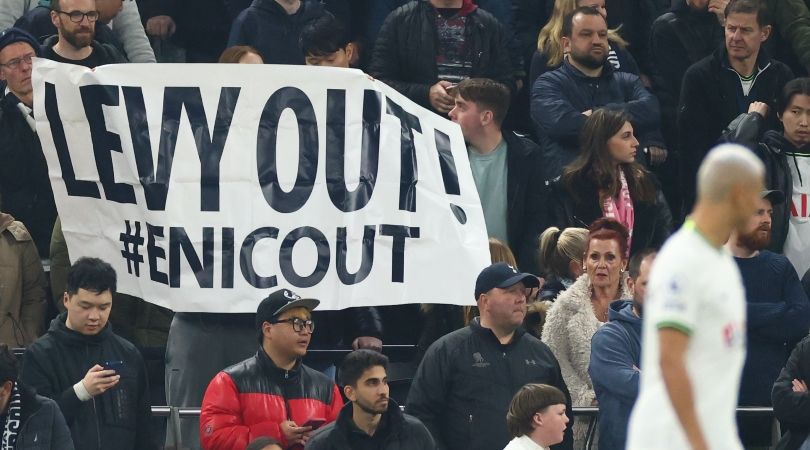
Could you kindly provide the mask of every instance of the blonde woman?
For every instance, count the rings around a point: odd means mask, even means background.
[[[607,11],[605,5],[605,0],[556,0],[552,15],[547,24],[540,31],[537,44],[537,50],[532,58],[530,70],[529,86],[533,85],[535,80],[544,73],[556,69],[561,65],[565,55],[562,42],[562,27],[565,16],[580,7],[592,7],[596,9],[607,19]],[[608,38],[610,45],[608,59],[616,70],[633,73],[637,75],[640,73],[637,63],[627,49],[627,42],[619,35],[619,29],[608,30]]]

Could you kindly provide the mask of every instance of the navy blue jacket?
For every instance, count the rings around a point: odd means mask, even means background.
[[[629,116],[642,147],[653,145],[665,147],[659,133],[660,113],[658,101],[644,86],[637,75],[615,71],[607,60],[601,76],[592,79],[575,68],[566,59],[560,68],[542,75],[534,82],[531,93],[531,114],[542,148],[546,165],[545,180],[552,180],[560,175],[563,167],[573,161],[579,153],[579,134],[587,118],[582,112],[593,109],[602,108],[626,112]]]
[[[319,2],[312,0],[303,0],[299,9],[295,14],[288,15],[281,5],[274,0],[254,0],[251,6],[241,12],[233,22],[228,42],[228,47],[238,45],[249,45],[257,49],[266,64],[297,64],[302,66],[305,62],[299,41],[301,31],[306,24],[328,13]]]
[[[802,287],[795,269],[785,256],[765,250],[751,258],[735,258],[745,286],[747,310],[747,354],[741,381],[739,404],[743,406],[771,406],[771,389],[795,344],[803,337],[807,335],[810,328],[810,303]]]
[[[631,301],[621,300],[612,303],[609,308],[609,322],[600,328],[592,338],[592,347],[589,372],[599,405],[599,450],[623,450],[625,447],[629,417],[639,392],[641,347],[642,320],[634,314]]]

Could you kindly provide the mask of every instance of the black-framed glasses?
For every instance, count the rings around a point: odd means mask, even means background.
[[[60,14],[64,14],[68,16],[72,22],[77,23],[81,23],[86,16],[89,22],[96,22],[101,14],[97,11],[91,11],[87,12],[75,11],[68,12],[54,9],[53,11]]]
[[[20,57],[9,60],[6,64],[0,64],[0,66],[5,67],[11,70],[15,70],[19,67],[22,62],[24,62],[30,65],[32,64],[32,58],[36,55],[33,53],[29,53],[31,54],[24,55]]]
[[[305,328],[309,333],[313,333],[315,328],[315,324],[313,320],[304,320],[298,317],[280,320],[273,320],[268,322],[273,324],[282,323],[290,323],[292,326],[294,331],[298,333],[302,332]]]

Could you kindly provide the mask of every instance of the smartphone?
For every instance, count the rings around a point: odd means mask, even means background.
[[[317,429],[325,423],[327,421],[323,418],[310,418],[301,426],[304,427],[312,427],[313,430]]]
[[[105,361],[102,365],[104,368],[104,370],[113,370],[117,372],[119,372],[122,367],[124,366],[124,362],[121,360],[113,360],[109,361]]]

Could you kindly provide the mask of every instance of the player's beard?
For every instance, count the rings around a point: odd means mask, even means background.
[[[754,251],[762,250],[769,246],[771,238],[771,225],[764,225],[759,227],[751,232],[744,234],[740,234],[738,240],[744,247]],[[767,232],[763,235],[760,233],[764,231]]]

